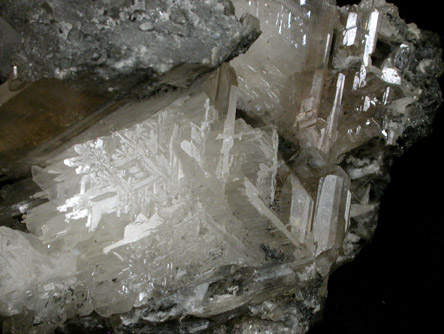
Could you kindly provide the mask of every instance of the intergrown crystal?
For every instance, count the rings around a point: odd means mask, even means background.
[[[418,107],[429,102],[423,92],[425,85],[434,81],[439,69],[429,64],[439,58],[440,50],[431,46],[428,54],[417,50],[425,45],[420,30],[399,20],[395,7],[382,0],[365,0],[358,5],[339,8],[328,0],[233,0],[237,16],[249,14],[260,18],[262,34],[247,52],[195,83],[191,88],[162,94],[150,100],[129,102],[115,112],[46,157],[44,163],[33,168],[33,179],[41,189],[32,199],[47,199],[28,211],[24,220],[28,233],[0,227],[0,284],[0,312],[8,317],[5,328],[13,328],[21,320],[40,332],[50,332],[77,317],[84,318],[94,312],[111,323],[116,332],[150,332],[163,325],[175,332],[204,333],[228,333],[231,327],[242,333],[254,333],[258,331],[303,333],[308,330],[325,297],[325,285],[331,270],[356,255],[361,239],[370,239],[378,206],[374,188],[385,167],[386,152],[410,129],[418,126]],[[192,319],[173,323],[169,320]]]

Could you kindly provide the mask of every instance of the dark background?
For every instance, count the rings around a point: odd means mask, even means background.
[[[311,330],[309,334],[339,333],[343,334],[356,333],[442,333],[444,313],[444,281],[440,273],[444,267],[444,191],[442,156],[443,152],[444,108],[441,107],[435,119],[433,135],[420,141],[403,156],[396,160],[391,170],[392,181],[386,191],[381,205],[380,218],[373,243],[363,250],[353,263],[344,266],[332,274],[329,284],[329,292],[323,321]],[[415,22],[420,29],[435,31],[440,34],[442,45],[444,41],[444,12],[441,8],[442,1],[437,0],[390,0],[399,7],[400,15],[407,23]],[[349,0],[338,1],[339,5],[360,2]],[[439,81],[443,88],[444,79]]]

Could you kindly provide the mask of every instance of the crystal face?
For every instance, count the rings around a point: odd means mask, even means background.
[[[50,333],[67,322],[93,314],[105,317],[116,333],[143,333],[178,320],[169,331],[192,333],[229,333],[224,323],[231,321],[238,333],[255,333],[260,330],[278,333],[305,333],[322,307],[330,271],[356,254],[361,244],[371,238],[378,211],[378,182],[386,167],[387,154],[407,133],[425,122],[426,106],[440,98],[424,95],[424,88],[435,80],[442,66],[438,48],[426,45],[419,29],[400,20],[395,7],[382,0],[365,0],[358,5],[339,8],[328,0],[233,0],[237,16],[249,14],[260,19],[262,34],[246,53],[223,65],[188,89],[160,94],[151,100],[129,102],[46,158],[45,163],[32,168],[33,181],[42,189],[31,199],[41,201],[30,210],[23,208],[27,233],[0,226],[0,313],[8,317],[4,324],[5,332],[23,332]]]

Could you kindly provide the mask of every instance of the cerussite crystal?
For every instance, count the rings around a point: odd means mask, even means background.
[[[41,189],[33,198],[47,200],[28,211],[24,220],[28,229],[26,233],[0,226],[0,312],[8,317],[4,323],[5,332],[16,332],[20,322],[23,334],[30,329],[45,333],[74,324],[91,323],[112,328],[116,333],[257,333],[305,333],[312,324],[324,301],[329,273],[340,264],[353,258],[364,242],[370,239],[376,223],[380,193],[375,187],[386,171],[390,150],[401,140],[406,143],[408,133],[428,122],[428,109],[440,100],[440,90],[425,94],[424,87],[433,87],[441,68],[440,51],[415,25],[407,25],[398,17],[396,8],[382,0],[365,0],[358,5],[339,8],[328,0],[233,0],[237,16],[249,14],[260,19],[262,34],[247,52],[197,82],[190,89],[164,93],[149,100],[129,102],[45,158],[45,163],[33,168],[33,179]],[[151,30],[146,24],[140,30]]]

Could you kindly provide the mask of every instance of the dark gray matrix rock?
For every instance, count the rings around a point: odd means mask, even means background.
[[[260,34],[258,21],[250,15],[239,20],[234,15],[234,9],[230,1],[224,0],[99,0],[95,1],[73,0],[1,0],[0,5],[0,15],[15,29],[22,34],[22,45],[16,48],[11,60],[13,65],[17,66],[22,80],[35,81],[41,78],[57,78],[67,80],[75,79],[103,92],[107,92],[119,96],[138,86],[137,95],[144,95],[162,85],[170,85],[175,87],[188,85],[198,76],[213,69],[222,63],[245,51]]]

